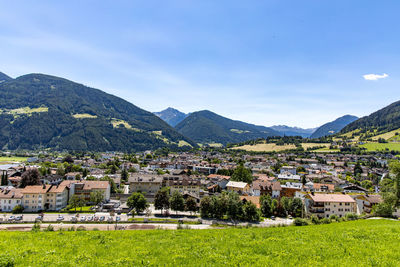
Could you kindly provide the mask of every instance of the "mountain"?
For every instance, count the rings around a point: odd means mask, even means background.
[[[285,136],[300,136],[304,138],[307,138],[311,136],[311,134],[318,128],[311,128],[305,129],[297,127],[292,127],[284,125],[277,125],[269,127]]]
[[[156,115],[166,122],[171,126],[174,127],[187,117],[188,115],[173,108],[169,107],[168,108],[162,111],[158,112],[154,112],[155,116]]]
[[[339,132],[345,127],[349,124],[357,120],[359,118],[358,117],[350,115],[345,115],[331,122],[325,124],[319,127],[310,137],[311,138],[319,138],[325,136],[331,135]]]
[[[32,149],[51,148],[59,150],[117,151],[129,152],[156,149],[162,147],[177,148],[181,145],[194,144],[191,140],[187,139],[155,115],[140,108],[118,97],[106,93],[100,90],[91,88],[62,78],[41,74],[30,74],[0,83],[0,149]]]
[[[368,116],[363,117],[353,122],[345,127],[342,131],[343,133],[355,130],[356,129],[362,129],[369,130],[376,129],[380,132],[386,132],[400,128],[400,101],[397,101],[373,113]]]
[[[206,144],[209,143],[219,143],[225,145],[228,143],[236,143],[259,138],[264,138],[270,136],[278,136],[281,134],[270,128],[255,125],[229,119],[216,114],[210,111],[205,110],[192,113],[175,127],[183,135],[198,143]]]
[[[0,83],[7,81],[12,80],[12,78],[5,74],[1,72],[0,73]]]

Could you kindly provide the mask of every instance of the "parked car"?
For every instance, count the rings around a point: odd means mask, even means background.
[[[10,216],[8,219],[8,221],[15,221],[16,217],[15,219],[15,216]]]
[[[120,216],[116,216],[116,222],[117,222],[121,221],[121,217]]]
[[[107,219],[108,222],[113,222],[113,219],[110,215]]]
[[[41,215],[40,215],[35,218],[36,223],[38,221],[42,221],[43,220],[43,216]]]
[[[62,215],[58,215],[57,220],[59,222],[64,220],[64,217]]]
[[[98,216],[94,216],[93,221],[97,221],[95,222],[99,221],[99,217]]]
[[[271,220],[275,220],[276,219],[275,216],[271,216]]]
[[[87,219],[87,221],[93,221],[93,216],[88,216]]]
[[[105,216],[101,216],[99,219],[100,221],[104,221],[105,220]]]
[[[22,221],[23,220],[23,216],[21,215],[17,216],[15,218],[16,221]]]
[[[77,217],[73,216],[74,217],[71,217],[70,221],[73,222],[77,222],[78,221]]]
[[[86,217],[85,216],[81,216],[80,219],[81,223],[82,222],[86,221]]]

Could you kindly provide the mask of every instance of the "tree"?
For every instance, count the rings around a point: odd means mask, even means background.
[[[227,203],[224,205],[227,205],[226,212],[226,213],[229,219],[236,220],[240,219],[242,217],[243,213],[242,207],[243,205],[242,201],[240,199],[239,195],[235,192],[231,192],[227,194]]]
[[[301,199],[299,198],[293,198],[290,204],[290,214],[294,217],[300,217],[302,216],[303,208],[303,203]]]
[[[24,208],[24,207],[20,205],[17,205],[13,208],[12,213],[15,214],[19,214],[23,212]]]
[[[274,215],[276,215],[278,211],[279,205],[279,204],[278,200],[274,199],[272,199],[271,204],[271,213]]]
[[[256,205],[249,201],[247,201],[243,206],[243,219],[247,221],[260,221],[260,217],[259,212],[256,206]]]
[[[209,196],[205,196],[205,197],[201,199],[200,206],[200,213],[202,218],[211,218],[212,216],[212,207],[211,198]]]
[[[70,209],[75,209],[76,212],[77,207],[80,207],[81,202],[81,198],[77,195],[73,195],[70,199],[69,201],[69,205]]]
[[[70,164],[74,162],[74,161],[71,155],[67,155],[62,161],[64,163],[65,162],[70,163]]]
[[[39,185],[40,183],[40,175],[37,169],[35,168],[31,168],[23,173],[21,179],[21,187],[23,188],[29,185]]]
[[[155,208],[162,211],[164,209],[169,209],[170,205],[170,200],[169,202],[170,197],[169,192],[169,188],[165,187],[161,189],[156,193],[155,198],[154,204]]]
[[[125,182],[128,181],[129,173],[125,167],[121,172],[121,180]]]
[[[261,210],[262,213],[264,217],[269,217],[273,215],[271,207],[271,202],[272,200],[270,196],[269,195],[265,195],[260,198]]]
[[[240,164],[235,170],[232,175],[231,178],[233,181],[240,181],[248,183],[252,183],[253,179],[252,174],[250,169],[245,168],[243,164]]]
[[[8,174],[7,172],[3,172],[1,179],[1,185],[3,186],[7,186],[8,184]]]
[[[170,199],[170,206],[172,210],[176,211],[177,214],[178,212],[179,211],[184,211],[185,206],[184,199],[182,195],[179,191],[174,191]]]
[[[97,205],[103,201],[104,199],[104,194],[100,191],[97,190],[90,193],[90,202],[95,203],[93,204]]]
[[[289,214],[291,205],[291,199],[287,197],[283,196],[280,201],[281,206],[283,213],[284,216],[287,216]]]
[[[147,202],[147,201],[143,194],[139,192],[134,192],[136,193],[132,193],[132,194],[127,200],[127,205],[130,209],[134,210],[136,214],[143,212],[149,205]]]
[[[197,212],[197,205],[196,200],[192,197],[188,197],[185,202],[185,210],[191,212],[189,213],[196,212]]]
[[[113,179],[106,175],[106,177],[105,175],[102,179],[101,177],[101,181],[107,181],[109,182],[111,187],[110,192],[112,193],[116,193],[117,189],[117,187]]]
[[[356,176],[356,177],[362,174],[363,172],[362,168],[359,162],[357,162],[354,168],[354,176]]]
[[[87,177],[89,173],[88,169],[86,168],[83,169],[82,177]]]

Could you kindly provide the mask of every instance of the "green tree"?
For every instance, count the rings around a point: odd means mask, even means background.
[[[82,173],[82,177],[87,177],[89,173],[87,168],[84,168]]]
[[[212,216],[212,207],[211,198],[209,196],[205,196],[205,197],[201,199],[200,206],[200,213],[202,218],[211,218]]]
[[[165,187],[156,192],[155,199],[154,203],[155,209],[161,210],[161,211],[165,209],[165,210],[169,209],[170,205],[170,199],[169,188]]]
[[[127,182],[128,181],[129,173],[125,167],[121,172],[121,179],[123,182]]]
[[[77,195],[73,195],[70,199],[69,201],[69,205],[70,209],[75,209],[75,213],[78,207],[85,206],[80,204],[82,204],[82,198]]]
[[[293,198],[291,202],[290,209],[290,214],[294,217],[300,217],[302,216],[303,208],[303,203],[301,199],[299,198]]]
[[[130,209],[134,210],[136,214],[143,212],[149,205],[147,202],[147,201],[143,194],[139,192],[134,192],[136,193],[132,193],[132,194],[127,200],[127,205]]]
[[[227,195],[227,203],[223,205],[227,205],[226,212],[227,215],[229,219],[236,220],[240,219],[242,217],[243,213],[242,207],[243,205],[241,200],[240,199],[239,195],[235,192],[229,192]]]
[[[39,185],[40,183],[40,176],[39,171],[35,168],[31,168],[24,172],[21,177],[21,188],[23,188],[29,185]]]
[[[90,193],[90,202],[95,203],[93,204],[97,205],[103,201],[104,199],[104,194],[100,191],[97,190]]]
[[[179,191],[174,191],[171,196],[170,201],[170,206],[172,210],[176,211],[177,214],[178,212],[179,211],[184,211],[185,206],[184,199],[182,195]]]
[[[188,197],[185,202],[185,210],[191,212],[189,213],[196,212],[197,212],[197,204],[196,200],[192,197]]]
[[[271,204],[272,200],[270,196],[269,195],[265,195],[260,198],[261,211],[264,217],[269,217],[273,215]]]
[[[243,219],[247,221],[260,221],[260,215],[256,205],[249,201],[247,201],[243,206]]]
[[[243,164],[240,164],[235,170],[232,175],[231,178],[233,181],[240,181],[248,183],[252,183],[253,179],[253,177],[250,169],[245,168]]]
[[[280,201],[280,205],[282,209],[284,217],[285,216],[287,216],[289,214],[291,206],[291,199],[287,197],[283,196]]]

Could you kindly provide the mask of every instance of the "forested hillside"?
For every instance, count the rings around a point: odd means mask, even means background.
[[[194,144],[152,113],[143,110],[120,98],[92,88],[64,79],[52,76],[40,74],[30,74],[0,83],[0,148],[7,149],[22,149],[49,148],[73,150],[114,151],[135,151],[165,147],[178,148],[180,144]]]

